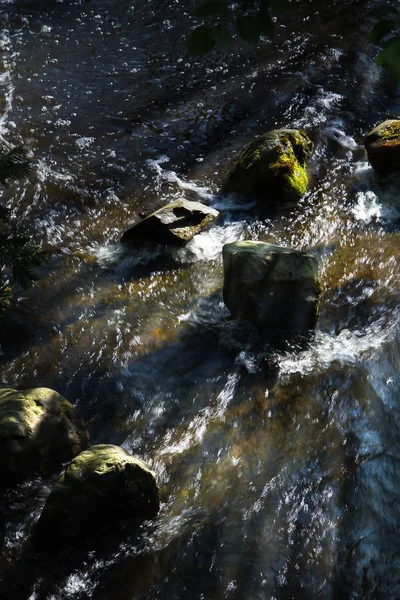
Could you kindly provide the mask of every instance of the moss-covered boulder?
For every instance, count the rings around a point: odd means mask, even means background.
[[[50,539],[52,544],[59,545],[79,543],[83,536],[90,536],[103,529],[114,525],[123,520],[131,520],[138,524],[157,515],[159,508],[159,491],[154,474],[144,462],[134,457],[122,448],[112,445],[95,445],[78,455],[68,466],[51,491],[36,527],[36,537],[45,542]]]
[[[197,234],[209,226],[217,219],[219,215],[218,211],[199,202],[186,200],[185,197],[174,201],[161,208],[143,219],[125,231],[121,238],[121,242],[130,244],[157,243],[162,244],[181,245],[189,241]]]
[[[271,206],[281,203],[296,201],[302,197],[307,191],[308,179],[305,168],[306,162],[312,153],[313,143],[304,130],[278,129],[268,132],[254,140],[239,156],[234,162],[228,176],[225,191],[251,195],[265,201]]]
[[[364,140],[369,162],[376,172],[383,175],[388,175],[396,171],[400,171],[400,120],[387,120],[374,128],[365,136]]]
[[[318,313],[319,284],[318,279],[318,261],[312,254],[257,241],[242,241],[226,244],[223,248],[224,284],[223,293],[224,301],[233,316],[252,322],[268,341],[279,341],[298,334],[306,334],[315,327]]]
[[[60,468],[63,463],[72,459],[89,445],[89,437],[83,422],[78,416],[73,405],[55,391],[47,388],[36,388],[20,391],[4,387],[0,392],[0,486],[4,487],[21,481],[38,473],[47,474]]]

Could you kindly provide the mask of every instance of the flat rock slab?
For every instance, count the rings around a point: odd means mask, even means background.
[[[227,244],[223,248],[224,280],[223,297],[226,305],[233,317],[246,320],[254,324],[267,340],[278,340],[283,337],[299,334],[305,334],[314,328],[317,320],[319,291],[317,258],[311,254],[267,243],[255,241],[241,241]]]
[[[181,245],[189,241],[197,234],[211,225],[217,219],[219,215],[218,211],[199,202],[187,200],[183,198],[170,203],[146,217],[131,227],[122,235],[121,242],[132,244],[154,243],[178,245]]]
[[[383,175],[388,175],[396,171],[400,171],[400,120],[387,120],[377,126],[366,135],[364,140],[369,162],[376,172]]]

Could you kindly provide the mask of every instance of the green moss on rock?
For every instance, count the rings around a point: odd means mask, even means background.
[[[305,169],[306,163],[312,152],[313,144],[304,130],[291,130],[281,129],[268,132],[255,140],[241,153],[234,163],[229,173],[225,191],[249,194],[275,203],[292,201],[300,199],[306,192],[308,183],[308,177]]]
[[[400,137],[400,121],[396,120],[392,120],[394,121],[389,121],[387,125],[382,129],[381,134],[381,139],[385,141],[388,140],[396,139]]]
[[[377,126],[365,136],[364,141],[369,161],[371,165],[378,174],[387,175],[396,171],[400,171],[400,120],[387,120]]]
[[[156,516],[159,509],[159,492],[154,474],[145,463],[118,446],[101,444],[91,447],[77,456],[68,466],[65,472],[56,483],[48,498],[36,528],[36,535],[44,542],[50,541],[56,545],[77,544],[84,535],[91,535],[122,520],[128,519],[138,523]]]
[[[55,391],[47,388],[35,388],[23,391],[19,391],[8,388],[0,389],[0,446],[2,457],[0,464],[0,485],[5,486],[19,482],[38,473],[47,474],[60,468],[63,462],[67,462],[89,446],[89,437],[83,422],[78,416],[73,405]]]

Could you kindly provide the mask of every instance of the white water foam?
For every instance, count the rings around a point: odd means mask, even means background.
[[[215,196],[207,187],[201,186],[192,181],[186,181],[177,175],[177,173],[171,170],[163,169],[161,165],[168,163],[170,159],[164,155],[156,159],[150,159],[145,162],[156,174],[155,190],[160,191],[163,183],[166,182],[176,184],[180,190],[187,190],[196,193],[203,201],[210,202],[214,200]]]
[[[182,248],[172,249],[171,254],[177,262],[184,263],[195,262],[201,260],[214,260],[220,256],[222,252],[223,245],[227,243],[237,241],[244,238],[245,230],[245,225],[242,221],[222,226],[217,226],[212,228],[197,235]]]
[[[104,269],[114,269],[119,272],[123,272],[140,265],[144,265],[161,256],[164,252],[164,248],[158,245],[139,248],[133,252],[127,254],[126,248],[120,243],[114,244],[93,244],[86,247],[88,254],[95,258],[100,267]]]
[[[345,329],[336,335],[316,331],[314,342],[311,347],[301,353],[288,353],[279,360],[281,376],[297,373],[305,374],[325,371],[334,362],[338,362],[341,366],[355,364],[366,354],[370,354],[381,348],[383,344],[395,335],[398,327],[399,312],[392,315],[390,324],[383,318],[363,330],[353,330]]]
[[[381,202],[379,200],[378,196],[372,191],[367,191],[365,192],[358,192],[356,196],[356,203],[351,211],[357,221],[361,221],[368,224],[374,221],[382,223],[389,223],[397,221],[400,217],[400,211],[395,206]],[[391,198],[389,196],[388,201],[390,202]]]

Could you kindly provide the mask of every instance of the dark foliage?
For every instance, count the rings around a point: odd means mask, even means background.
[[[46,261],[46,254],[36,246],[30,244],[28,238],[9,233],[1,233],[0,238],[0,316],[10,304],[12,299],[12,292],[11,285],[16,284],[26,289],[30,287],[36,278],[35,268],[43,265]],[[0,150],[0,184],[7,186],[8,182],[20,179],[28,175],[30,171],[30,165],[27,159],[27,151],[23,148],[19,146],[6,150]],[[7,208],[0,206],[0,220],[7,224],[9,213]]]

